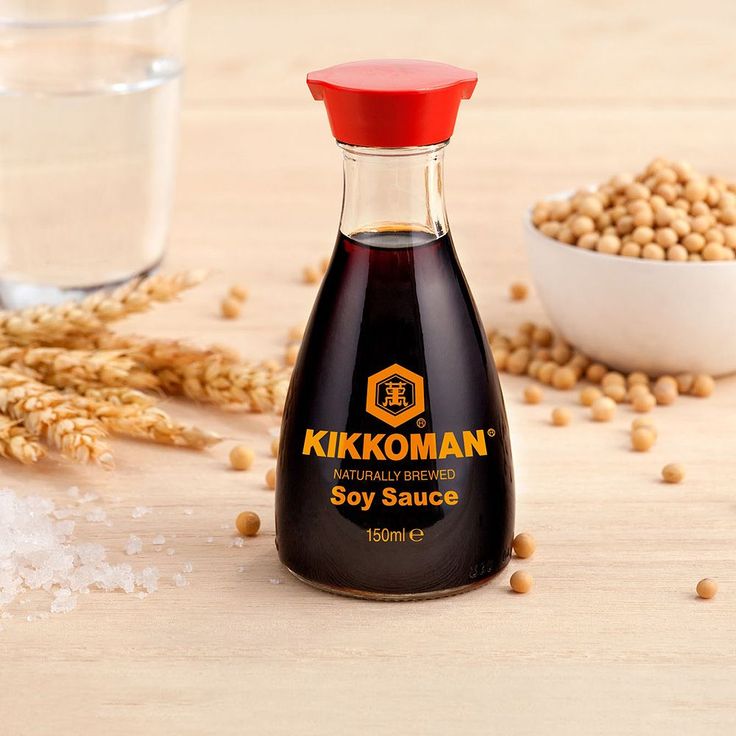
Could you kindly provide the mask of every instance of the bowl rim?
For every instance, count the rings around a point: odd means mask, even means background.
[[[522,219],[525,230],[544,241],[562,251],[566,251],[571,254],[576,253],[581,257],[604,259],[601,263],[613,262],[644,268],[673,267],[681,267],[685,265],[703,268],[736,268],[736,260],[730,261],[677,261],[648,259],[609,254],[577,247],[571,244],[564,243],[543,233],[532,223],[533,205],[525,209]],[[553,201],[567,199],[574,194],[574,190],[564,190],[541,198],[540,201]]]

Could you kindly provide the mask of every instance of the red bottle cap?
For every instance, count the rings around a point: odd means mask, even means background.
[[[370,60],[342,64],[309,73],[307,83],[315,100],[324,100],[333,135],[338,141],[359,146],[382,147],[402,147],[431,145],[447,140],[452,136],[460,100],[470,98],[477,82],[477,73],[443,63],[415,60]]]

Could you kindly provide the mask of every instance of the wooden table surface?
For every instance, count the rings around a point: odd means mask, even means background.
[[[0,624],[0,731],[10,736],[32,734],[401,734],[731,734],[736,732],[736,455],[733,441],[736,379],[722,380],[712,400],[684,399],[654,412],[661,438],[651,453],[634,454],[627,447],[628,409],[609,425],[591,425],[570,392],[530,408],[519,401],[525,380],[503,377],[517,473],[517,531],[530,530],[538,539],[538,553],[523,566],[533,572],[536,587],[527,597],[510,594],[507,579],[519,561],[488,586],[464,596],[418,604],[384,604],[343,599],[316,592],[290,578],[278,562],[273,541],[273,495],[264,484],[275,417],[229,414],[173,403],[172,412],[257,448],[255,468],[244,474],[227,470],[228,441],[204,455],[118,441],[118,467],[113,473],[49,463],[33,470],[2,464],[1,483],[22,493],[39,492],[62,503],[71,484],[101,493],[112,525],[80,524],[79,536],[106,544],[117,561],[131,532],[147,542],[135,565],[154,564],[162,571],[161,589],[147,598],[97,592],[81,597],[77,611],[28,623],[21,614]],[[464,106],[447,157],[448,207],[458,250],[486,324],[511,328],[524,319],[545,319],[536,298],[513,304],[506,298],[510,280],[528,278],[519,225],[522,208],[543,194],[601,179],[619,170],[635,170],[657,154],[688,159],[700,169],[736,177],[733,29],[736,5],[729,2],[616,2],[388,2],[194,0],[180,168],[168,267],[206,266],[213,271],[209,281],[180,302],[131,321],[129,329],[230,344],[255,358],[283,355],[288,327],[304,322],[317,288],[300,283],[300,270],[329,253],[336,229],[341,185],[340,161],[321,106],[311,102],[303,78],[306,71],[343,60],[379,56],[438,58],[479,70],[478,94]],[[245,282],[252,293],[241,319],[228,323],[217,316],[218,299],[232,281]],[[240,548],[230,546],[232,521],[241,509],[255,509],[263,519],[263,532]],[[685,463],[689,477],[680,487],[659,482],[660,468],[670,460]],[[694,584],[705,575],[718,578],[722,590],[712,602],[695,599]],[[575,421],[564,430],[546,422],[552,403],[571,405]],[[151,552],[150,538],[163,533],[176,555]],[[171,578],[190,561],[189,586],[177,589]],[[131,509],[150,505],[154,513],[134,520]]]

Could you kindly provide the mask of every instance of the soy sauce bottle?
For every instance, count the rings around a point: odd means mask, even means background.
[[[277,545],[282,563],[302,581],[331,592],[365,598],[403,600],[451,595],[479,586],[504,567],[510,557],[514,511],[513,471],[503,400],[484,330],[453,247],[444,205],[443,154],[453,129],[460,100],[470,98],[477,81],[475,73],[444,64],[423,61],[383,60],[344,64],[308,74],[307,83],[315,99],[324,101],[333,133],[344,155],[344,195],[339,232],[332,259],[314,307],[294,371],[284,413],[277,472],[276,521]]]

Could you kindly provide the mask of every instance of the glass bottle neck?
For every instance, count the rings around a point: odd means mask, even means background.
[[[339,143],[344,153],[344,190],[340,229],[343,234],[352,237],[360,233],[416,231],[429,234],[437,238],[447,233],[448,227],[444,199],[443,166],[445,142],[429,146],[405,148],[368,148]]]

